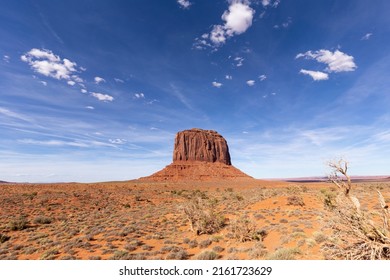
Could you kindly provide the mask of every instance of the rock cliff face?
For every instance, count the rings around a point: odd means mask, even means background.
[[[248,180],[254,179],[231,165],[231,160],[227,143],[225,139],[220,134],[215,131],[198,129],[192,129],[181,131],[176,134],[173,155],[173,163],[167,166],[163,169],[147,177],[140,178],[141,180],[156,181],[200,181],[239,179]]]
[[[175,138],[175,142],[173,154],[173,162],[184,161],[203,161],[212,163],[217,162],[223,163],[227,165],[231,165],[231,161],[228,146],[226,141],[220,134],[212,130],[192,129],[178,132]]]

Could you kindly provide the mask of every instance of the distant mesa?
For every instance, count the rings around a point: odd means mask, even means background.
[[[173,163],[167,166],[163,169],[147,177],[140,178],[141,180],[162,181],[204,180],[225,179],[253,179],[238,169],[232,166],[231,159],[227,142],[218,132],[211,130],[205,130],[194,128],[189,130],[185,130],[177,133],[175,139],[173,153]]]

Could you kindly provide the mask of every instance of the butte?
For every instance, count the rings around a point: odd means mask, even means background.
[[[161,182],[162,181],[202,181],[225,180],[255,180],[232,165],[227,141],[217,132],[212,130],[205,130],[194,128],[187,130],[181,131],[176,134],[173,153],[173,162],[161,170],[147,177],[140,178],[140,180],[155,181]]]

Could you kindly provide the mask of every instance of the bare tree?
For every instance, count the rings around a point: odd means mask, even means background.
[[[342,158],[337,161],[329,161],[328,164],[332,171],[331,175],[329,176],[329,180],[345,193],[345,195],[348,196],[350,191],[352,187],[351,177],[347,174],[348,168],[348,162]],[[346,178],[347,182],[338,176],[340,174]]]
[[[378,189],[379,202],[381,206],[382,210],[381,216],[383,221],[383,225],[377,225],[370,217],[370,212],[361,210],[359,201],[355,196],[351,195],[352,185],[350,176],[348,174],[348,162],[340,158],[338,161],[329,162],[328,165],[331,169],[332,173],[329,177],[330,181],[340,189],[340,193],[336,199],[334,210],[335,217],[332,221],[332,227],[334,230],[333,242],[328,242],[324,244],[323,248],[328,258],[335,259],[363,259],[367,260],[382,259],[390,259],[390,230],[388,222],[389,218],[388,207],[380,191]],[[340,176],[344,176],[344,181]]]

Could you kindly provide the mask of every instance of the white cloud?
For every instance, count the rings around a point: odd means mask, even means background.
[[[254,86],[255,85],[255,81],[253,80],[250,80],[246,81],[246,84],[249,86]]]
[[[217,87],[215,88],[219,88],[224,84],[214,81],[212,82],[212,86]]]
[[[10,57],[8,55],[4,55],[3,57],[3,61],[5,61],[7,63],[11,62],[10,61]]]
[[[300,73],[311,76],[313,79],[313,80],[317,81],[324,80],[328,80],[329,77],[327,73],[322,72],[318,71],[313,71],[302,69],[301,68]]]
[[[244,33],[252,24],[253,16],[255,12],[247,3],[247,1],[242,2],[238,1],[234,1],[229,7],[229,11],[225,11],[223,15],[222,14],[222,19],[226,22],[224,26],[226,30],[226,34],[230,36],[237,35]]]
[[[144,99],[145,97],[144,93],[135,93],[134,95],[136,99]]]
[[[240,57],[236,57],[235,56],[234,61],[236,61],[236,65],[237,67],[241,67],[243,64],[244,58]]]
[[[232,80],[234,78],[230,75],[225,75],[225,79],[230,80]]]
[[[106,94],[91,92],[91,95],[101,101],[112,101],[115,99],[111,96]]]
[[[193,4],[189,1],[187,0],[177,0],[177,2],[182,8],[187,9]]]
[[[115,82],[121,83],[125,83],[124,82],[123,80],[118,78],[114,78]]]
[[[97,76],[97,77],[94,78],[95,83],[98,84],[103,83],[101,82],[106,82],[105,79],[102,78]]]
[[[40,81],[40,82],[42,85],[47,86],[47,82],[45,81]]]
[[[308,51],[305,53],[299,53],[296,58],[314,59],[321,63],[327,64],[325,71],[330,72],[328,73],[335,72],[345,72],[354,71],[357,67],[354,61],[354,57],[346,54],[338,50],[334,52],[327,50],[322,49],[314,52]]]
[[[252,24],[254,13],[255,15],[255,10],[250,7],[250,1],[246,0],[231,0],[228,9],[222,14],[221,18],[224,22],[223,26],[220,24],[214,25],[210,34],[203,34],[201,38],[196,38],[194,46],[198,49],[202,49],[206,47],[212,47],[216,48],[224,44],[228,38],[237,35],[244,33]]]
[[[372,33],[368,33],[364,35],[361,39],[362,40],[369,40],[373,34]]]
[[[39,49],[33,48],[28,52],[21,56],[21,60],[29,64],[34,71],[43,75],[54,78],[58,80],[64,79],[69,81],[73,77],[77,77],[77,75],[73,75],[71,74],[78,71],[76,63],[71,61],[67,58],[62,59],[57,55],[55,55],[52,51],[44,49]]]
[[[85,108],[90,110],[94,110],[95,108],[92,106],[86,106]]]
[[[226,39],[226,36],[224,27],[221,25],[214,25],[213,29],[210,34],[210,39],[215,45],[219,45],[225,43]]]
[[[68,81],[67,84],[73,86],[76,84],[74,81]]]
[[[263,74],[264,75],[260,75],[258,78],[261,80],[259,81],[263,81],[268,78],[267,77],[267,76]]]
[[[83,89],[81,89],[82,94],[83,93],[87,93],[87,90]]]

